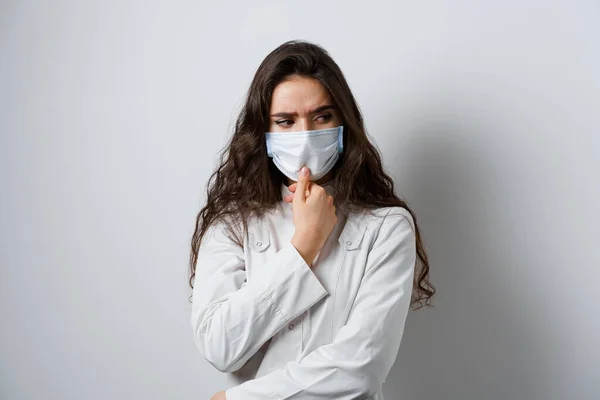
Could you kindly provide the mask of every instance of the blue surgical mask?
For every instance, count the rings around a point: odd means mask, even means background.
[[[334,128],[297,132],[266,132],[266,143],[268,156],[273,158],[274,163],[282,173],[292,180],[297,181],[299,172],[304,165],[310,169],[310,179],[314,181],[319,179],[328,173],[335,165],[343,148],[343,125]]]

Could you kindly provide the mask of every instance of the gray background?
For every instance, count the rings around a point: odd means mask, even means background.
[[[186,276],[189,241],[208,179],[255,69],[268,52],[287,39],[303,38],[325,45],[342,68],[362,108],[369,129],[401,194],[416,211],[430,256],[433,280],[439,291],[434,308],[410,314],[399,356],[384,388],[388,399],[600,399],[600,316],[600,200],[600,55],[600,4],[596,1],[555,1],[251,2],[238,0],[233,2],[163,1],[2,1],[0,8],[0,172],[2,188],[0,237],[0,399],[207,399],[224,386],[224,377],[203,360],[193,345]]]

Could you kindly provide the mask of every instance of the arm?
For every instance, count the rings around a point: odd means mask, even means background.
[[[326,291],[302,257],[290,242],[271,258],[269,263],[260,266],[260,274],[250,282],[246,282],[246,275],[243,248],[233,240],[232,236],[223,223],[217,223],[209,228],[202,242],[198,255],[194,288],[191,321],[194,332],[194,340],[200,352],[211,365],[223,372],[231,372],[240,369],[261,346],[291,321],[309,308],[326,295]]]
[[[395,360],[399,347],[410,302],[416,256],[415,236],[410,223],[404,215],[394,211],[385,217],[367,261],[367,267],[346,325],[341,328],[332,343],[320,347],[301,360],[289,362],[284,368],[226,390],[227,400],[257,400],[262,399],[285,400],[323,400],[333,398],[340,400],[366,398],[375,394],[385,379]]]

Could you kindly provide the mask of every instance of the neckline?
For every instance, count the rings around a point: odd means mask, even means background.
[[[328,194],[333,195],[334,193],[334,178],[333,178],[319,185],[326,189],[325,190]],[[282,182],[281,187],[282,200],[286,195],[293,193],[289,190],[287,183],[286,185],[286,182]]]

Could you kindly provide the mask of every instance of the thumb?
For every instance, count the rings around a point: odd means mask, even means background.
[[[294,202],[299,201],[304,201],[307,199],[305,194],[309,179],[309,172],[308,167],[303,167],[300,171],[298,175],[298,179],[294,196]]]

